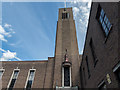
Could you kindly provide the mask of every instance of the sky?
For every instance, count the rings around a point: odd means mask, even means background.
[[[0,47],[1,55],[0,60],[3,61],[17,61],[36,60],[47,60],[49,56],[50,57],[54,57],[55,47],[56,32],[58,16],[58,12],[59,8],[64,8],[65,3],[63,2],[3,2],[2,5],[2,23],[0,26],[0,40],[2,43],[2,47]],[[80,54],[82,54],[84,46],[85,38],[86,33],[87,29],[89,14],[91,3],[92,2],[80,2],[77,0],[73,2],[67,2],[67,7],[72,7],[73,9],[73,13],[76,25],[77,36],[79,51]]]

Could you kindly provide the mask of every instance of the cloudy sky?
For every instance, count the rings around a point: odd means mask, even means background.
[[[2,43],[2,47],[0,47],[1,55],[0,60],[5,61],[14,61],[19,60],[17,61],[26,60],[47,60],[48,57],[54,57],[55,45],[56,29],[58,17],[58,9],[64,7],[64,2],[3,2],[2,5],[2,23],[0,26],[0,40]],[[76,25],[77,34],[79,50],[79,52],[81,55],[84,47],[85,36],[86,34],[88,20],[90,7],[91,6],[91,2],[79,2],[79,0],[77,0],[73,2],[67,2],[67,7],[73,7],[73,12]]]

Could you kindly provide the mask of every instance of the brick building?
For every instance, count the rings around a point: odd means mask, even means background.
[[[84,88],[99,88],[100,90],[103,88],[118,88],[120,85],[120,31],[119,33],[120,27],[120,2],[93,2],[91,8],[89,19],[89,22],[86,37],[84,49],[83,53],[82,60],[80,68],[80,73],[81,87]]]
[[[81,55],[79,55],[77,40],[76,33],[75,22],[73,18],[73,15],[72,8],[62,8],[60,9],[59,10],[59,15],[57,24],[56,43],[55,49],[55,53],[54,57],[48,57],[48,60],[38,61],[2,61],[2,67],[0,67],[0,76],[2,83],[2,88],[9,88],[9,90],[11,90],[14,88],[25,88],[29,89],[34,88],[54,88],[58,89],[65,88],[72,88],[76,90],[78,89],[78,86],[80,86],[80,72],[79,68],[80,68]]]
[[[83,55],[79,55],[77,40],[76,33],[75,22],[73,18],[73,15],[72,8],[63,8],[59,9],[59,13],[57,25],[56,39],[55,48],[55,53],[54,57],[48,57],[48,60],[38,61],[5,61],[1,62],[2,64],[0,68],[0,76],[2,83],[2,88],[9,88],[9,90],[11,90],[14,88],[25,88],[29,89],[34,88],[56,88],[57,90],[61,90],[65,88],[69,88],[69,90],[71,89],[78,90],[78,87],[83,88],[99,88],[100,90],[103,88],[118,88],[120,85],[120,47],[119,43],[120,35],[119,28],[120,30],[120,2],[93,2],[91,8],[89,19],[88,27],[86,37]]]

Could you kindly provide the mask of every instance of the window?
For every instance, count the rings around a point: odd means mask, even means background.
[[[90,71],[88,61],[88,57],[86,55],[86,61],[88,73],[88,78],[90,78]]]
[[[92,54],[93,58],[94,66],[95,67],[98,60],[96,54],[95,53],[95,49],[92,38],[90,39],[90,43],[89,43]]]
[[[101,25],[103,30],[104,30],[105,36],[108,36],[108,34],[112,26],[105,13],[103,9],[102,9],[100,5],[99,4],[97,14],[96,18],[97,18]]]
[[[27,90],[31,89],[34,78],[35,70],[33,69],[32,68],[29,72],[28,79],[26,85],[26,89],[29,89]]]
[[[18,76],[19,70],[14,70],[14,71],[11,78],[10,83],[8,86],[10,87],[8,87],[9,89],[7,90],[12,90],[14,86]]]
[[[64,63],[62,69],[62,87],[71,87],[72,86],[71,83],[71,66],[67,64],[69,63]]]
[[[86,84],[86,79],[85,70],[83,66],[83,70],[84,82],[85,86]]]
[[[98,90],[106,90],[106,85],[104,81],[102,81],[98,86]]]
[[[115,73],[118,83],[119,88],[120,86],[120,67],[119,69],[115,71]]]
[[[82,64],[80,67],[80,78],[81,88],[83,88],[83,80],[84,82],[83,77],[82,66],[81,68]]]
[[[69,19],[69,13],[63,12],[62,15],[62,19]]]
[[[64,86],[70,86],[70,72],[69,67],[64,67]]]
[[[0,79],[1,79],[4,72],[4,69],[0,69]]]
[[[118,82],[118,87],[120,87],[120,62],[118,63],[117,64],[114,68],[113,71],[115,73],[116,79]]]

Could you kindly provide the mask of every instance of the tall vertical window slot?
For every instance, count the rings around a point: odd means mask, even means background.
[[[84,81],[84,85],[86,85],[86,77],[85,72],[85,68],[83,66],[83,71]]]
[[[83,77],[82,66],[81,68],[82,64],[80,67],[80,78],[81,88],[83,88],[83,80],[84,82]]]
[[[9,90],[12,90],[14,86],[18,76],[19,70],[14,70],[14,71],[11,78],[9,86]]]
[[[4,69],[0,69],[0,79],[1,79],[4,72]]]
[[[86,61],[88,73],[88,78],[90,78],[90,71],[88,61],[88,57],[86,55]]]
[[[35,72],[35,70],[31,69],[29,72],[28,78],[27,82],[26,89],[31,89],[33,83]]]
[[[90,43],[89,43],[92,54],[93,58],[94,66],[95,67],[98,60],[95,52],[95,49],[92,38],[90,39]]]
[[[64,67],[64,86],[70,86],[70,67]]]
[[[108,34],[112,26],[107,16],[104,11],[99,4],[97,13],[96,17],[100,23],[102,27],[102,29],[103,29],[106,36],[108,36]]]

